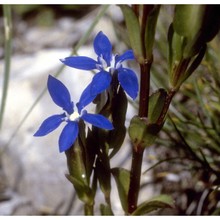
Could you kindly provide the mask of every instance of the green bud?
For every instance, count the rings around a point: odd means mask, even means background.
[[[192,57],[196,55],[206,43],[210,41],[215,37],[219,30],[220,26],[220,5],[177,5],[175,8],[175,13],[173,23],[174,28],[175,32],[181,36],[186,37],[187,41],[184,50],[183,57],[186,58]]]

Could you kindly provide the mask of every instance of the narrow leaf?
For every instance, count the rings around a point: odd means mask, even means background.
[[[145,45],[146,55],[148,59],[151,59],[153,46],[155,37],[155,32],[156,28],[157,20],[159,13],[160,9],[160,5],[155,5],[151,12],[150,13],[147,18],[147,22],[145,32]]]
[[[156,123],[163,109],[167,94],[167,92],[163,89],[159,89],[159,90],[152,94],[149,99],[149,116],[148,114],[149,123]]]
[[[130,7],[127,5],[122,5],[120,6],[124,16],[128,32],[128,34],[131,46],[134,52],[135,56],[139,63],[143,63],[144,61],[143,51],[142,44],[140,27],[138,19],[131,7]]]
[[[118,190],[119,196],[122,206],[123,210],[127,213],[128,209],[128,194],[129,188],[130,176],[130,172],[127,170],[123,168],[114,168],[111,170],[116,182]]]

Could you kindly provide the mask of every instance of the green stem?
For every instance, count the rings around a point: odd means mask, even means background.
[[[150,87],[150,70],[152,62],[152,60],[151,60],[149,61],[148,61],[144,64],[140,64],[141,73],[140,86],[140,93],[139,110],[139,116],[142,117],[147,117],[148,115],[148,107]]]
[[[93,216],[94,214],[93,205],[85,204],[84,207],[84,214],[87,216]]]
[[[141,171],[142,163],[144,148],[143,148],[139,146],[138,147],[134,147],[133,150],[132,163],[130,175],[130,186],[128,194],[128,213],[132,214],[131,213],[136,210],[137,206],[138,199],[140,187],[140,183]]]
[[[149,6],[144,5],[142,10],[143,10],[142,18],[141,23],[141,31],[142,47],[144,51],[145,62],[144,63],[140,63],[140,89],[139,108],[139,112],[138,114],[140,118],[147,118],[148,116],[149,107],[150,85],[150,71],[153,60],[153,55],[151,54],[146,54],[145,41],[145,36],[147,25],[147,20],[151,10],[152,10],[153,6],[151,5],[147,5]],[[144,147],[140,145],[136,146],[134,144],[133,148],[132,161],[130,175],[130,182],[128,194],[128,213],[130,214],[134,211],[135,211],[137,207],[138,199],[140,188],[141,173],[143,156],[144,151]]]
[[[130,177],[130,182],[128,196],[128,213],[132,213],[137,207],[138,198],[139,194],[140,186],[141,172],[144,149],[142,146],[133,146],[132,162],[131,166]],[[140,64],[141,74],[140,91],[139,112],[139,116],[147,118],[148,114],[149,97],[150,85],[150,70],[152,62],[152,60],[144,64]]]
[[[2,124],[5,107],[8,89],[10,72],[11,55],[12,45],[12,31],[11,12],[11,6],[9,5],[3,5],[4,22],[5,36],[5,47],[4,51],[5,55],[5,59],[4,78],[3,89],[2,93],[2,97],[0,113],[0,127],[1,129]]]

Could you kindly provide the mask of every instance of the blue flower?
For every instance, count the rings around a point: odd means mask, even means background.
[[[62,108],[66,112],[59,114],[53,115],[44,120],[37,132],[33,136],[44,136],[56,129],[63,121],[67,123],[63,129],[59,138],[59,148],[60,152],[68,150],[72,145],[75,141],[78,135],[79,131],[78,123],[80,119],[93,125],[100,128],[108,130],[112,130],[113,126],[111,122],[103,116],[99,114],[90,114],[85,110],[81,109],[90,103],[89,102],[93,102],[91,95],[88,101],[88,96],[89,86],[84,90],[80,98],[80,100],[76,105],[78,111],[74,111],[74,104],[71,100],[70,94],[68,90],[62,82],[53,77],[54,76],[49,75],[47,85],[49,93],[55,104]]]
[[[94,77],[89,87],[91,96],[96,95],[108,88],[111,82],[112,78],[112,74],[117,74],[118,80],[120,84],[127,94],[133,99],[137,98],[138,90],[138,80],[136,74],[130,69],[122,67],[122,62],[126,60],[134,60],[134,55],[132,50],[127,51],[121,55],[112,55],[112,45],[107,36],[103,32],[99,32],[95,38],[93,44],[95,52],[98,56],[97,61],[89,57],[83,56],[71,56],[60,60],[66,65],[77,69],[88,70],[93,70],[95,69],[99,71]]]

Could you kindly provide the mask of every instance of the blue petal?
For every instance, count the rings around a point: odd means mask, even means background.
[[[91,94],[93,95],[97,95],[99,94],[108,88],[110,84],[111,83],[112,77],[110,73],[105,71],[102,71],[98,73],[93,77],[91,84]]]
[[[114,129],[114,128],[111,122],[106,118],[102,115],[98,114],[94,114],[84,113],[81,117],[83,120],[95,126],[103,129],[110,130]]]
[[[73,57],[69,57],[62,59],[60,59],[61,62],[70,67],[72,67],[78,69],[87,70],[91,70],[96,69],[96,65],[98,64],[96,61],[91,58],[83,56],[73,56],[75,57],[71,56]]]
[[[68,114],[72,114],[73,112],[73,103],[71,100],[70,94],[68,90],[62,82],[53,77],[54,76],[49,75],[47,84],[48,88],[48,90],[53,100],[56,104],[64,109]]]
[[[112,45],[107,36],[102,33],[104,32],[100,31],[95,38],[94,41],[93,46],[94,44],[94,49],[96,53],[100,58],[101,54],[109,67],[110,66],[110,62],[112,57]]]
[[[63,120],[65,117],[66,116],[64,112],[63,114],[59,115],[55,115],[51,116],[44,120],[37,132],[33,135],[35,136],[44,136],[56,129],[63,121]]]
[[[67,150],[72,146],[76,139],[78,135],[78,123],[76,122],[68,122],[61,133],[60,137],[59,138],[59,151],[62,152],[66,151]]]
[[[125,61],[126,60],[134,60],[135,58],[133,51],[134,50],[127,50],[126,52],[121,55],[116,56],[116,63]]]
[[[92,84],[90,83],[85,89],[82,93],[79,101],[76,105],[78,109],[79,115],[81,111],[85,106],[86,106],[92,102],[94,100],[96,96],[96,94],[92,94],[91,92],[91,88]]]
[[[137,97],[138,91],[138,80],[136,74],[130,69],[125,68],[122,68],[118,69],[118,79],[120,83],[120,84],[127,94],[133,99],[135,99]]]

